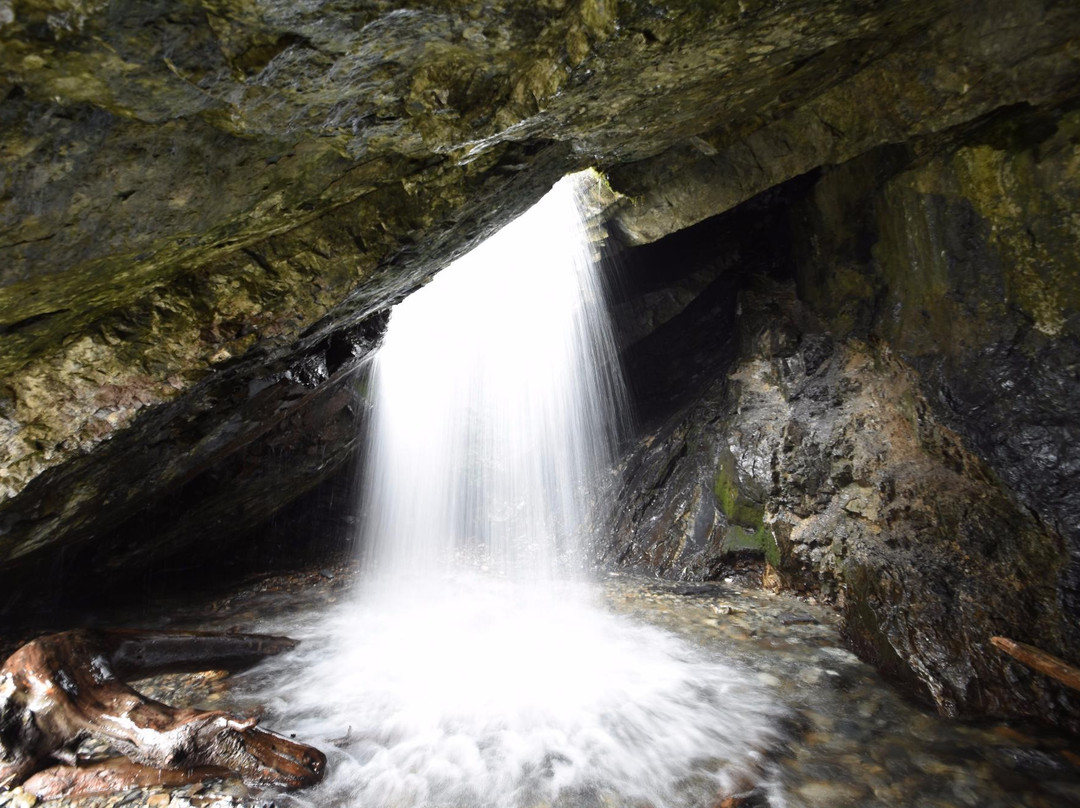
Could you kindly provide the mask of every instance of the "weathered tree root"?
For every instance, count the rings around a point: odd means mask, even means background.
[[[293,789],[313,785],[322,779],[326,757],[318,750],[256,727],[256,719],[239,720],[223,712],[171,707],[148,698],[126,685],[120,678],[163,672],[247,667],[265,656],[293,648],[295,641],[262,635],[74,630],[40,637],[19,648],[0,668],[0,789],[18,785],[53,761],[74,763],[77,746],[88,738],[103,740],[139,766],[97,764],[93,767],[60,767],[38,779],[37,787],[54,795],[63,792],[65,777],[77,791],[87,794],[85,782],[101,782],[113,791],[139,784],[151,777],[144,768],[186,773],[189,782],[214,772],[238,774],[246,783]]]

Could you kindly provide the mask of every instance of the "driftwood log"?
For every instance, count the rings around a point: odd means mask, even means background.
[[[289,638],[253,634],[76,630],[40,637],[19,648],[0,668],[0,790],[21,784],[40,796],[111,791],[151,784],[176,785],[214,775],[237,774],[247,783],[293,789],[313,785],[322,778],[325,756],[316,749],[257,727],[255,719],[238,719],[223,712],[172,707],[143,696],[123,681],[159,673],[217,669],[236,670],[296,646]],[[92,737],[106,743],[127,757],[80,765],[76,755],[79,744]]]
[[[1033,646],[1003,637],[995,636],[990,641],[996,647],[1026,665],[1059,681],[1072,689],[1080,691],[1080,670],[1061,659]]]

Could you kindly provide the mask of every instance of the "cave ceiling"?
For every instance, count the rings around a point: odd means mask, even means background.
[[[317,396],[373,341],[380,312],[492,230],[533,203],[559,175],[593,165],[624,195],[611,224],[624,243],[641,245],[720,213],[785,180],[892,143],[919,145],[1005,107],[1055,104],[1074,95],[1080,73],[1080,13],[1074,3],[836,0],[449,2],[343,2],[339,0],[0,0],[0,537],[0,558],[10,562],[51,548],[95,540],[121,523],[143,500],[194,480],[208,465],[287,420],[329,405]],[[191,538],[188,531],[171,537],[173,551]]]

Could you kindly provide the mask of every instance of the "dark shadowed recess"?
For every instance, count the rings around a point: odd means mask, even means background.
[[[281,570],[326,568],[358,556],[356,497],[368,400],[364,361],[385,325],[385,313],[378,319],[336,334],[256,389],[227,377],[201,392],[208,410],[220,397],[248,399],[236,431],[244,436],[232,452],[214,451],[208,464],[193,464],[158,496],[131,509],[98,541],[43,552],[24,588],[14,585],[0,604],[2,612],[20,621],[32,614],[56,614],[77,622],[93,621],[97,610],[139,605],[182,594],[207,596],[234,588],[239,580]],[[643,247],[627,247],[610,238],[602,258],[637,424],[648,425],[663,420],[723,372],[735,356],[734,324],[737,290],[754,275],[792,276],[789,205],[813,184],[814,172],[763,193],[737,208]],[[68,473],[93,474],[84,464],[108,466],[116,452],[130,454],[134,474],[166,465],[168,458],[155,459],[152,439],[140,447],[121,439]],[[197,428],[188,405],[158,414],[159,432]],[[141,558],[145,536],[176,535],[176,553]]]
[[[613,282],[613,310],[617,337],[623,350],[623,364],[638,424],[645,433],[692,400],[729,368],[737,353],[735,322],[738,292],[759,275],[779,280],[794,278],[794,245],[790,223],[790,206],[809,192],[820,172],[815,170],[763,192],[734,209],[647,245],[629,248],[614,242],[605,256]]]

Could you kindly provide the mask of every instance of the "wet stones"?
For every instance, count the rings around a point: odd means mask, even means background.
[[[653,482],[633,494],[614,543],[619,554],[609,556],[630,567],[647,563],[662,574],[685,579],[725,573],[750,534],[757,538],[748,546],[767,561],[767,577],[776,585],[817,594],[838,606],[849,646],[911,692],[949,715],[1023,716],[1073,723],[1080,714],[1075,698],[1050,681],[1017,670],[988,644],[997,626],[1009,625],[1061,651],[1063,618],[1055,585],[1068,560],[1056,536],[1027,511],[959,435],[938,420],[924,395],[918,373],[884,349],[830,339],[788,286],[760,284],[739,293],[740,354],[727,375],[648,438],[626,467],[636,482],[650,469]],[[707,539],[699,539],[680,514],[706,473],[714,476],[710,513],[704,504]]]
[[[1070,5],[1026,2],[999,14],[952,0],[871,4],[832,0],[808,6],[743,3],[469,3],[344,11],[333,3],[286,9],[275,3],[0,2],[1,169],[6,182],[0,207],[1,559],[13,564],[36,551],[50,561],[61,548],[95,546],[70,569],[137,568],[186,549],[183,537],[213,533],[208,545],[222,542],[225,526],[245,515],[220,506],[205,518],[161,539],[127,528],[143,514],[147,523],[168,521],[138,508],[178,494],[178,489],[214,466],[194,487],[261,500],[250,521],[264,523],[275,510],[270,491],[309,489],[330,467],[342,467],[349,453],[292,474],[252,481],[243,472],[263,459],[204,451],[226,433],[246,445],[273,423],[289,434],[321,430],[326,421],[252,410],[246,392],[279,384],[275,403],[332,386],[338,363],[313,356],[374,312],[383,310],[463,250],[538,198],[557,176],[591,163],[609,172],[626,195],[616,227],[628,243],[645,243],[747,201],[821,166],[832,166],[886,144],[953,130],[1002,107],[1047,105],[1074,94],[1077,71],[1070,46],[1080,25]],[[721,534],[733,541],[739,531],[708,520],[714,474],[683,481],[686,495],[676,515],[695,540],[683,549],[688,560]],[[1068,322],[1054,296],[1065,286],[1038,275],[1047,262],[1018,261],[1017,298],[1047,334]],[[677,291],[655,289],[649,329],[691,306],[714,278],[696,271]],[[1013,430],[1010,454],[1066,457],[1069,435],[1038,430]],[[1023,166],[972,149],[965,157],[983,200],[992,204],[997,167],[1023,177]],[[684,562],[679,552],[641,558],[693,577],[711,573]],[[1062,230],[1032,229],[1054,254],[1068,254]],[[326,444],[293,438],[281,442],[291,460]],[[851,266],[831,265],[852,287],[873,289]],[[730,550],[764,542],[755,523]],[[774,332],[776,352],[793,351],[792,333]],[[1028,237],[1022,226],[1002,234],[1013,249]],[[195,458],[172,476],[149,472]],[[685,344],[686,353],[710,354],[711,346]],[[821,362],[821,351],[806,354],[807,368]],[[105,544],[119,526],[124,540]]]
[[[731,585],[711,599],[673,595],[679,587],[640,583],[629,576],[608,579],[608,600],[619,610],[631,609],[643,619],[659,623],[754,670],[759,681],[773,689],[793,710],[789,750],[776,761],[775,778],[762,785],[766,793],[782,797],[787,803],[835,808],[887,808],[907,804],[932,805],[942,808],[1026,805],[1052,808],[1080,791],[1080,766],[1068,763],[1072,745],[1068,739],[1040,733],[1022,733],[1005,726],[981,727],[947,721],[903,698],[870,667],[845,648],[836,632],[835,617],[827,608],[792,597]],[[785,624],[782,616],[793,612],[818,616],[821,624]],[[738,612],[716,617],[720,604],[736,605]]]
[[[843,647],[835,613],[823,605],[786,594],[776,595],[732,582],[719,582],[679,595],[681,587],[667,582],[616,575],[603,580],[603,597],[612,610],[661,626],[691,641],[700,653],[738,665],[764,684],[788,707],[786,747],[770,762],[767,774],[747,804],[762,807],[789,804],[819,805],[831,808],[888,808],[912,804],[951,808],[1008,808],[1019,804],[1033,808],[1059,808],[1080,796],[1080,770],[1074,742],[1035,730],[965,724],[946,720],[902,697],[869,666]],[[251,629],[312,610],[322,612],[352,576],[344,570],[331,581],[316,574],[268,579],[212,604],[190,605],[183,619],[192,628],[217,630],[236,625]],[[284,800],[273,792],[256,793],[237,780],[212,780],[176,789],[136,789],[125,794],[49,803],[60,808],[141,808],[152,805],[168,808],[264,808]],[[173,675],[145,680],[139,685],[150,694],[183,687],[195,700],[218,696],[222,709],[236,709],[244,701],[241,682],[225,677]],[[784,615],[812,614],[819,622],[784,625]],[[18,796],[11,793],[0,796],[10,806]],[[565,807],[580,808],[573,799]]]

